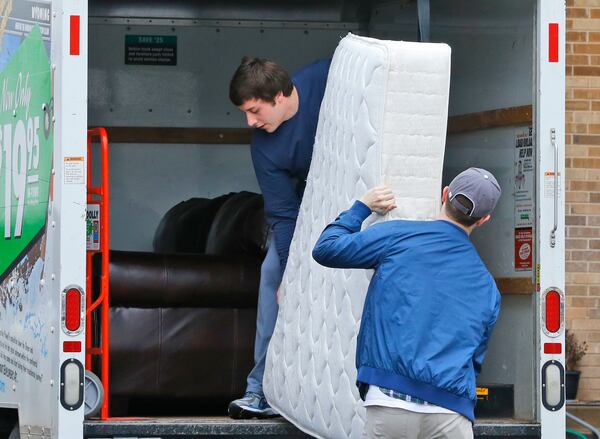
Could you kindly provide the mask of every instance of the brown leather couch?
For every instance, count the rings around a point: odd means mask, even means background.
[[[242,395],[246,384],[246,377],[252,367],[257,298],[261,263],[266,251],[267,227],[264,218],[262,196],[247,192],[227,194],[214,199],[191,199],[174,206],[164,217],[158,227],[153,242],[154,253],[144,252],[110,251],[110,416],[167,414],[192,415],[224,414],[229,401]]]

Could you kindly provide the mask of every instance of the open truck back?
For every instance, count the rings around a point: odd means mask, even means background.
[[[250,136],[241,114],[228,102],[228,80],[242,56],[249,54],[274,58],[291,71],[317,58],[331,57],[340,37],[349,32],[385,39],[417,40],[419,12],[415,1],[321,1],[196,2],[38,1],[2,1],[0,133],[0,229],[5,235],[0,244],[0,413],[4,432],[19,425],[21,437],[183,437],[221,435],[293,436],[302,434],[284,421],[238,422],[221,417],[167,418],[84,420],[85,311],[86,279],[86,195],[88,162],[95,167],[99,157],[87,156],[87,126],[107,126],[110,146],[111,248],[130,251],[151,251],[152,234],[161,215],[178,201],[196,196],[209,197],[240,190],[259,192],[248,148]],[[565,5],[557,0],[430,1],[430,39],[452,46],[451,91],[444,182],[469,165],[491,169],[505,191],[492,221],[472,238],[502,292],[502,309],[479,381],[483,406],[492,407],[475,423],[475,434],[490,437],[564,437],[564,147]],[[146,59],[139,52],[142,42],[161,53]]]

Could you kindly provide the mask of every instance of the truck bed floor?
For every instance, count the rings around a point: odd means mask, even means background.
[[[204,438],[217,437],[231,439],[251,436],[266,437],[273,439],[294,437],[301,438],[306,438],[310,437],[282,418],[267,420],[232,420],[227,417],[188,417],[184,418],[166,417],[164,418],[112,418],[106,421],[91,420],[84,422],[84,437],[90,439],[120,438],[124,437],[135,438],[160,438],[165,439],[178,438]],[[505,438],[531,439],[540,437],[540,425],[537,423],[506,418],[497,419],[478,419],[474,428],[476,438],[488,439]]]

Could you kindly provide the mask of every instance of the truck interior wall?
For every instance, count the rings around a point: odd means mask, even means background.
[[[482,384],[508,384],[514,386],[515,419],[535,420],[535,408],[533,404],[536,400],[535,395],[536,376],[534,315],[535,303],[533,295],[503,295],[501,313],[489,345],[481,375],[477,381]]]
[[[367,21],[372,4],[369,0],[253,0],[249,2],[241,0],[204,0],[200,2],[195,0],[89,0],[89,13],[91,17],[142,17],[156,19],[222,20],[250,20],[312,22]]]
[[[515,214],[514,210],[515,172],[515,159],[514,154],[516,133],[528,132],[529,126],[517,127],[499,128],[449,136],[446,153],[443,181],[447,184],[459,172],[467,166],[478,166],[490,170],[496,177],[503,190],[502,196],[490,220],[484,228],[474,231],[472,238],[482,258],[493,275],[498,278],[531,277],[531,272],[514,271],[514,236]]]
[[[231,192],[244,191],[260,192],[253,170],[248,145],[201,145],[179,144],[110,144],[111,216],[111,248],[117,250],[152,251],[152,241],[159,222],[168,209],[181,201],[196,197],[214,197]],[[97,164],[99,157],[95,149],[93,161]],[[91,126],[102,126],[100,123]]]
[[[114,24],[89,24],[89,126],[170,127],[213,127],[246,128],[244,115],[230,103],[228,96],[229,80],[242,57],[249,54],[275,59],[291,72],[319,58],[331,57],[339,39],[350,30],[341,27],[333,29],[297,29],[246,27],[160,26],[130,26]],[[112,144],[110,150],[111,194],[111,247],[115,249],[149,251],[156,226],[165,212],[180,201],[195,197],[210,197],[241,190],[260,192],[254,174],[248,145],[116,144]],[[124,35],[177,35],[177,66],[141,66],[124,64]]]
[[[447,42],[452,48],[451,90],[449,116],[515,106],[530,105],[532,101],[534,22],[535,1],[529,0],[508,0],[483,2],[476,0],[431,0],[431,42]],[[381,2],[373,7],[368,33],[376,38],[413,41],[417,38],[416,15],[416,2],[406,4],[403,0]]]

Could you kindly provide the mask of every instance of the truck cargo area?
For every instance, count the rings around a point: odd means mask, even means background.
[[[89,125],[107,127],[110,144],[111,220],[111,248],[126,251],[152,251],[153,232],[165,210],[190,197],[212,197],[240,190],[259,192],[248,149],[249,136],[242,115],[228,100],[228,80],[242,56],[249,54],[274,58],[291,71],[316,59],[332,56],[339,38],[349,31],[378,38],[416,41],[418,36],[416,2],[402,1],[308,2],[297,8],[293,2],[263,1],[248,3],[241,7],[232,2],[192,2],[160,3],[96,1],[89,4]],[[523,230],[522,240],[533,243],[535,230],[534,205],[535,152],[532,131],[534,109],[536,1],[507,0],[484,3],[472,0],[449,2],[432,0],[431,5],[431,41],[447,42],[452,48],[450,112],[443,183],[470,165],[490,169],[497,177],[505,191],[491,223],[472,237],[503,294],[502,310],[479,381],[483,384],[509,385],[514,393],[501,422],[481,420],[476,428],[477,434],[538,435],[534,397],[536,385],[534,254],[520,262],[515,260],[515,229]],[[122,428],[144,425],[144,429],[215,432],[235,430],[284,432],[294,431],[282,421],[240,424],[199,419],[195,422],[128,421]],[[172,65],[127,61],[131,35],[163,36],[176,46],[176,63]],[[88,421],[85,435],[92,437],[120,424]],[[516,193],[520,190],[528,197],[529,212],[516,211]],[[214,350],[197,353],[208,358],[218,354]],[[520,165],[515,152],[523,154]],[[224,415],[226,401],[220,401]]]

